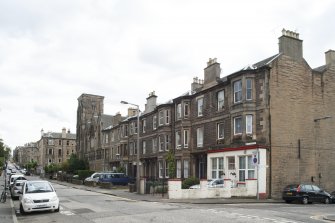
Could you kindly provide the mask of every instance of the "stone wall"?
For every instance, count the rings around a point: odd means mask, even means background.
[[[235,188],[231,188],[232,182],[228,179],[224,179],[224,188],[207,188],[207,180],[200,180],[200,189],[181,189],[182,181],[177,179],[175,180],[168,180],[168,193],[169,199],[190,199],[213,198],[220,198],[243,197],[257,197],[257,181],[253,180],[246,180],[245,185]]]
[[[335,128],[330,124],[335,122],[331,119],[317,120],[319,117],[334,116],[335,107],[334,76],[334,70],[330,70],[324,74],[313,74],[311,69],[305,61],[296,61],[287,56],[283,55],[273,63],[269,83],[270,89],[269,94],[271,98],[270,103],[271,125],[271,171],[272,189],[271,193],[274,198],[279,198],[285,185],[295,183],[313,183],[318,184],[330,190],[334,188],[335,177],[331,170],[335,168],[334,159],[335,157],[332,148],[335,143],[333,135]]]

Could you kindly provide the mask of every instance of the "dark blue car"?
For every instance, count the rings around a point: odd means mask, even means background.
[[[126,175],[123,173],[101,173],[100,177],[99,178],[99,182],[108,182],[113,184],[114,185],[128,185],[130,178]]]

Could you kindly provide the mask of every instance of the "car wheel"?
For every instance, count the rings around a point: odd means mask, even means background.
[[[329,204],[330,202],[330,198],[328,197],[326,197],[324,201],[325,204]]]
[[[285,200],[286,203],[291,203],[293,201],[289,200]]]
[[[309,202],[308,197],[303,197],[302,200],[302,204],[308,204]]]
[[[60,210],[60,206],[57,207],[59,208],[55,209],[55,212],[59,212]]]
[[[20,212],[23,216],[25,213],[25,212],[23,208],[22,204],[20,204]]]

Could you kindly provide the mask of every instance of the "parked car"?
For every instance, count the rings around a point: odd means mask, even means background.
[[[10,176],[9,183],[9,188],[11,188],[14,183],[15,180],[19,178],[23,180],[25,180],[27,179],[23,176],[25,175],[19,174],[14,174]]]
[[[224,186],[224,180],[222,179],[211,179],[213,180],[208,180],[207,185],[208,188],[223,188]],[[200,184],[196,184],[198,185],[194,185],[189,188],[190,189],[200,189]]]
[[[114,185],[128,185],[128,184],[130,180],[128,176],[127,176],[123,173],[101,173],[98,182],[102,183],[103,182],[108,182],[113,184]]]
[[[97,173],[93,173],[90,177],[85,178],[84,182],[92,182],[90,181],[98,182],[99,180],[99,176],[100,178],[101,173],[95,172]]]
[[[22,192],[22,187],[24,183],[24,182],[28,181],[24,179],[16,179],[14,182],[13,186],[11,188],[10,193],[11,191],[11,196],[13,200],[20,197],[18,196],[20,195],[19,192]]]
[[[334,191],[330,193],[331,195],[331,202],[334,203],[335,203],[335,191]]]
[[[315,202],[321,202],[327,204],[331,203],[332,198],[331,194],[330,194],[322,189],[315,185],[309,184],[292,184],[285,187],[282,193],[282,198],[286,203],[290,203],[293,201],[298,201],[304,204]]]
[[[59,199],[54,188],[50,182],[46,181],[25,181],[22,187],[22,191],[18,193],[21,194],[19,198],[20,202],[20,210],[21,214],[25,214],[27,212],[40,211],[49,210],[58,212],[60,207]]]

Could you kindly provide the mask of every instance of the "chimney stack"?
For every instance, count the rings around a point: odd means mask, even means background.
[[[299,39],[299,33],[283,29],[282,31],[282,35],[279,39],[279,53],[289,56],[295,60],[301,60],[303,57],[303,48],[302,43],[303,41]]]
[[[208,88],[217,84],[217,81],[220,77],[221,70],[219,62],[218,64],[216,58],[212,59],[210,57],[208,63],[207,61],[207,66],[204,70],[204,88]]]
[[[335,51],[333,50],[328,50],[326,53],[325,51],[326,65],[332,64],[335,64]]]
[[[191,85],[191,91],[193,92],[197,90],[197,89],[201,89],[203,86],[204,81],[198,78],[199,77],[195,77],[194,76],[193,81]]]
[[[66,129],[65,126],[62,130],[62,138],[66,138]]]
[[[157,96],[155,95],[155,91],[153,91],[149,93],[149,97],[145,99],[147,100],[147,103],[145,105],[145,113],[148,113],[152,111],[156,108],[157,104]]]

